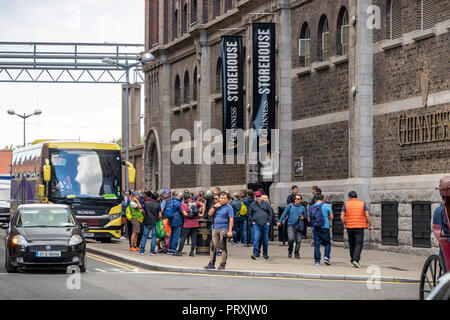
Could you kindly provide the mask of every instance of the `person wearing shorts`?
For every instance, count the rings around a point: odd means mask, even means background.
[[[139,198],[140,194],[138,193],[136,194],[132,194],[135,196],[131,199],[130,204],[132,215],[131,223],[132,227],[131,243],[130,247],[130,251],[139,251],[139,248],[137,246],[138,235],[139,235],[141,228],[141,224],[137,218],[142,217],[141,208],[140,204],[139,203]]]

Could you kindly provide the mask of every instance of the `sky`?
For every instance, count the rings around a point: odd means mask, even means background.
[[[121,84],[74,84],[0,83],[0,149],[13,145],[23,145],[23,120],[17,116],[8,115],[6,111],[12,107],[16,113],[31,114],[37,107],[42,111],[42,115],[29,117],[26,121],[26,140],[27,144],[36,139],[72,139],[90,141],[111,141],[121,136]],[[30,0],[0,0],[0,41],[37,42],[83,42],[144,43],[145,11],[145,0]]]

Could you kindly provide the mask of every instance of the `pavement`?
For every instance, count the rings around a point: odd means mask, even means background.
[[[102,243],[92,240],[88,240],[87,251],[134,265],[145,269],[159,271],[196,274],[214,274],[240,276],[262,277],[297,278],[331,280],[347,280],[366,281],[419,283],[421,272],[427,257],[367,249],[363,249],[360,262],[361,268],[356,268],[350,265],[348,248],[332,246],[331,253],[332,264],[328,266],[321,262],[320,266],[314,266],[314,249],[311,245],[312,239],[303,239],[300,251],[301,259],[288,258],[287,245],[283,246],[281,241],[269,242],[269,259],[265,261],[262,257],[255,261],[251,259],[252,247],[233,246],[227,243],[228,255],[226,270],[206,270],[202,268],[209,263],[209,255],[197,254],[193,257],[189,257],[190,245],[186,243],[182,256],[178,257],[162,253],[153,256],[149,255],[150,239],[148,240],[145,254],[141,255],[137,252],[129,251],[128,240],[114,240],[110,243]],[[221,257],[217,257],[216,268],[219,264]],[[322,258],[324,248],[321,247]]]

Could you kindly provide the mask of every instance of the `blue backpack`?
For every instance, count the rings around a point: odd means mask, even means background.
[[[172,219],[174,217],[174,213],[175,209],[174,200],[169,200],[167,204],[164,211],[164,214],[167,218]]]
[[[323,216],[323,214],[321,208],[323,204],[324,203],[321,203],[317,206],[314,205],[309,208],[309,209],[311,213],[310,215],[311,219],[311,226],[314,228],[319,229],[325,224],[325,220]]]

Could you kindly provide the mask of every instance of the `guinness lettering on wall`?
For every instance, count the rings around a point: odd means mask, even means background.
[[[443,141],[450,141],[450,112],[446,111],[442,112],[429,112],[408,116],[404,113],[401,113],[398,118],[398,139],[400,146]]]
[[[253,23],[253,116],[252,118],[253,128],[258,139],[257,144],[259,150],[262,146],[267,145],[267,152],[271,152],[271,129],[274,129],[275,119],[275,23]]]
[[[223,86],[222,90],[223,100],[223,136],[226,141],[224,141],[224,153],[234,153],[238,148],[238,129],[243,129],[244,118],[243,111],[243,68],[242,45],[242,36],[222,36],[222,54],[223,68],[222,72],[223,78]]]

